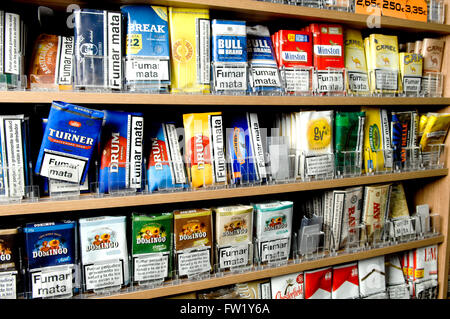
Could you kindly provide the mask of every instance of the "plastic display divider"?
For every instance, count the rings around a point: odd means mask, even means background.
[[[78,166],[68,165],[50,165],[49,168],[49,175],[54,173],[55,177],[59,175],[70,176],[71,181],[63,180],[56,178],[49,177],[48,179],[49,197],[53,200],[64,200],[68,198],[75,198],[80,196],[80,183],[74,181],[79,181],[80,179]]]
[[[115,273],[110,270],[107,270],[108,274],[107,276],[106,283],[98,284],[99,280],[98,278],[105,279],[103,275],[98,275],[94,276],[95,271],[105,272],[105,269],[101,269],[105,265],[113,265],[113,267],[108,267],[107,269],[115,268],[119,269],[123,272],[122,259],[111,259],[97,262],[90,263],[89,265],[83,265],[83,282],[82,284],[84,292],[91,293],[101,296],[114,294],[118,292],[125,287],[125,283],[123,281],[124,277],[123,273],[119,276],[119,274]],[[88,278],[97,278],[97,284],[95,282],[93,283],[87,282]],[[90,271],[89,275],[86,270],[87,270],[88,266]]]
[[[298,248],[297,253],[300,260],[313,260],[321,258],[325,256],[325,250],[323,245],[325,242],[325,233],[321,230],[314,229],[313,225],[303,227],[303,233],[299,234],[298,241]]]
[[[178,251],[174,251],[174,259],[175,261],[174,266],[177,272],[177,279],[184,281],[194,281],[206,279],[210,278],[213,267],[211,252],[212,247],[206,246],[202,247],[197,247],[189,248],[182,250]],[[200,263],[197,261],[194,265],[198,268],[193,270],[188,269],[190,261],[191,263],[193,258],[205,258],[206,256],[208,257],[204,260]],[[184,261],[187,264],[183,264],[184,269],[183,267],[180,271],[180,262]],[[180,260],[180,257],[184,257],[182,259],[186,258],[186,260]],[[208,262],[207,264],[205,261],[207,258]]]
[[[117,163],[111,163],[108,169],[108,175],[107,179],[108,189],[108,193],[112,196],[126,196],[135,195],[139,188],[130,187],[130,181],[133,180],[132,175],[132,162],[119,162]],[[123,175],[121,171],[121,168],[126,168]]]
[[[108,82],[108,56],[102,56],[86,55],[82,57],[75,55],[74,58],[74,82],[73,86],[75,91],[97,92],[102,93],[112,92],[113,91]]]
[[[327,70],[315,70],[313,78],[313,86],[315,95],[336,96],[345,96],[347,93],[347,83],[346,68],[336,68],[328,67]]]
[[[366,235],[365,227],[366,227],[364,223],[360,223],[353,226],[350,226],[348,230],[347,241],[346,240],[345,251],[348,253],[355,253],[364,250],[364,247],[366,242],[365,233]]]
[[[443,73],[437,72],[433,73],[429,72],[422,75],[422,82],[421,95],[425,97],[442,97],[443,93],[443,85],[444,77]]]
[[[415,217],[402,217],[394,219],[387,220],[385,226],[386,232],[388,232],[390,237],[391,242],[394,244],[406,242],[416,239],[416,230],[419,225],[416,225],[416,221],[417,221]]]
[[[267,145],[266,149],[268,152],[266,155],[268,165],[267,170],[269,176],[268,181],[275,183],[284,183],[293,182],[295,179],[294,165],[292,165],[290,157],[291,157],[289,149],[289,141],[288,137],[284,136],[276,136],[272,137],[267,137]]]
[[[25,290],[25,299],[66,299],[73,298],[78,287],[78,283],[75,282],[74,273],[74,269],[75,265],[67,264],[62,265],[31,269],[27,269],[26,273],[29,278],[29,286]],[[58,278],[58,280],[54,280],[53,278]]]
[[[322,8],[323,4],[322,0],[299,0],[300,5],[302,6],[314,8]]]
[[[435,213],[434,214],[430,214],[429,219],[430,217],[430,236],[435,236],[441,234],[441,217],[439,214]]]
[[[249,85],[248,95],[259,96],[280,96],[284,94],[284,87],[280,73],[277,65],[253,65],[249,63],[248,71],[248,75]],[[273,72],[277,74],[270,79],[279,84],[279,86],[274,85],[270,86],[262,85],[258,85],[261,79],[257,79],[256,76],[258,74],[257,69],[263,69],[264,73],[267,74],[267,70],[271,70]]]
[[[9,269],[8,268],[0,270],[0,282],[2,282],[2,290],[0,294],[0,298],[1,300],[10,299],[19,299],[20,297],[20,293],[18,290],[17,283],[18,271],[13,269]]]
[[[282,66],[279,70],[283,85],[285,95],[300,96],[313,96],[313,75],[314,67],[299,66],[297,67],[286,67]]]
[[[248,66],[246,62],[242,63],[221,62],[215,63],[213,62],[211,65],[212,70],[211,87],[211,93],[218,95],[225,95],[242,96],[247,94],[248,82]],[[218,76],[220,71],[221,76]],[[230,74],[227,77],[226,74]]]
[[[323,180],[330,180],[334,178],[335,172],[335,162],[334,153],[318,154],[307,154],[303,151],[301,155],[304,159],[304,181]]]
[[[441,0],[427,0],[427,20],[429,23],[433,23],[444,24],[447,5],[446,5],[445,1]]]
[[[393,97],[399,94],[400,82],[400,74],[397,69],[396,71],[388,69],[377,69],[375,70],[371,70],[368,72],[370,81],[375,81],[371,86],[372,91],[372,96],[377,97]]]
[[[25,64],[25,56],[21,53],[16,52],[18,59],[17,63],[18,67],[17,74],[11,73],[0,73],[0,91],[5,91],[9,90],[16,91],[22,91],[26,90],[28,83],[28,78],[26,72],[23,68]]]
[[[215,249],[216,262],[214,265],[214,273],[216,277],[221,276],[225,274],[236,274],[243,273],[251,271],[253,264],[253,252],[254,248],[252,242],[247,242],[231,245],[220,246],[216,244]],[[230,255],[225,258],[221,252],[228,249]],[[243,257],[243,252],[247,256]],[[235,253],[237,252],[241,255]]]
[[[123,57],[122,61],[123,67],[123,78],[124,80],[123,91],[139,93],[158,94],[169,93],[170,79],[170,60],[154,57],[127,56],[129,57]]]
[[[268,239],[264,239],[264,241],[256,239],[254,243],[257,248],[257,254],[255,254],[256,261],[255,264],[257,264],[260,269],[267,268],[279,267],[287,264],[290,256],[291,236],[287,237],[280,237]],[[273,245],[272,246],[273,253],[266,253],[262,252],[263,247],[269,247],[269,245]]]
[[[34,77],[38,83],[33,82],[30,80],[30,84],[29,86],[31,91],[45,91],[52,92],[59,91],[59,86],[60,85],[55,82],[55,75],[44,75],[30,74],[30,79]]]
[[[423,79],[421,75],[417,75],[419,76],[407,76],[402,78],[402,91],[397,94],[398,96],[403,97],[421,97],[422,95],[422,83]]]
[[[135,255],[132,259],[132,267],[133,271],[132,276],[132,285],[140,288],[144,287],[148,289],[156,288],[157,287],[161,287],[166,280],[170,279],[169,262],[170,264],[170,253],[166,254],[160,253],[148,253],[150,254]],[[138,268],[136,267],[138,260],[140,267]],[[167,254],[167,257],[163,256]]]
[[[402,166],[403,171],[415,171],[419,170],[423,168],[422,155],[421,148],[418,146],[414,146],[410,147],[406,147],[402,148],[402,152],[404,153],[405,158],[403,164],[403,168]]]
[[[372,167],[366,168],[366,175],[384,174],[388,174],[393,172],[394,168],[393,167],[393,148],[385,148],[381,149],[377,149],[372,151],[368,149],[364,155],[369,154],[369,159],[365,158],[366,164],[370,160],[372,164]],[[375,167],[372,163],[378,163],[380,159],[383,159],[384,167]],[[387,162],[386,159],[391,159]]]
[[[342,163],[342,165],[337,165],[335,168],[336,172],[335,173],[335,178],[352,177],[360,176],[362,173],[362,151],[339,151],[335,153],[336,159],[336,163]]]

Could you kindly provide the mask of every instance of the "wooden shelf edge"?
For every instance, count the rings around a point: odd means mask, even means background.
[[[441,243],[445,240],[443,234],[435,237],[403,243],[396,245],[385,247],[354,253],[346,253],[336,256],[294,264],[294,263],[275,268],[270,268],[239,274],[231,274],[204,280],[198,281],[187,282],[171,286],[167,286],[146,290],[141,290],[130,292],[125,292],[109,296],[98,296],[92,297],[98,299],[148,299],[186,293],[206,289],[233,284],[246,282],[293,273],[302,271],[311,270],[333,265],[342,264],[355,261],[408,250]]]
[[[0,103],[50,103],[53,101],[63,101],[71,103],[96,104],[110,104],[169,105],[249,105],[265,106],[284,105],[288,106],[311,105],[347,105],[351,106],[366,105],[403,105],[407,106],[416,105],[450,105],[450,98],[445,97],[427,98],[401,97],[364,97],[342,96],[247,96],[184,94],[154,94],[132,93],[109,93],[58,91],[53,92],[49,91],[45,92],[35,91],[7,91],[0,94]]]
[[[307,182],[302,182],[245,187],[197,190],[186,192],[181,191],[177,192],[158,193],[150,194],[140,194],[129,196],[112,196],[106,195],[102,197],[94,197],[90,194],[82,195],[78,199],[59,200],[41,199],[36,202],[29,202],[6,204],[0,205],[0,216],[6,216],[31,214],[57,212],[78,211],[97,209],[151,205],[171,203],[177,203],[208,200],[255,196],[303,191],[337,188],[380,183],[446,176],[449,173],[447,168],[439,169],[387,174],[383,174],[328,180],[323,180]]]

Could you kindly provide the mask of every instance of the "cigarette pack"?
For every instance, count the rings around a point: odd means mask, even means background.
[[[364,131],[364,169],[366,173],[383,171],[387,168],[393,168],[393,157],[391,149],[390,127],[386,109],[375,108],[371,107],[363,107],[360,109],[366,113],[366,121]]]
[[[23,115],[2,115],[0,118],[0,144],[1,149],[0,158],[1,167],[0,176],[0,197],[11,198],[21,198],[27,195],[26,187],[30,185],[31,181],[28,159],[29,154],[28,139],[28,119]]]
[[[423,70],[425,74],[430,73],[435,73],[441,71],[442,61],[444,50],[445,41],[437,39],[429,38],[424,38],[422,44],[422,51],[421,53],[423,57]]]
[[[148,187],[151,192],[163,189],[172,188],[182,188],[188,186],[183,159],[181,155],[179,142],[175,124],[170,122],[165,123],[156,123],[152,125],[150,129],[151,147],[147,167],[147,179]]]
[[[304,66],[309,67],[313,66],[312,34],[313,33],[295,30],[280,30],[276,33],[278,34],[277,42],[278,50],[276,50],[277,56],[279,60],[279,65],[287,68]]]
[[[131,189],[136,190],[142,188],[143,174],[143,159],[144,119],[142,113],[133,113],[108,110],[104,112],[104,124],[102,130],[102,136],[101,149],[102,151],[101,164],[99,175],[99,192],[104,193],[127,189]]]
[[[304,276],[303,272],[299,272],[281,276],[273,277],[270,280],[271,289],[272,293],[272,299],[305,299],[304,280]]]
[[[360,239],[363,241],[367,240],[370,242],[377,241],[381,239],[382,234],[385,224],[386,219],[388,216],[391,190],[392,186],[391,184],[383,184],[381,185],[365,186],[364,193],[364,202],[361,220],[366,226],[366,231],[361,234],[362,238]]]
[[[314,65],[316,69],[321,71],[326,70],[329,68],[345,68],[344,51],[344,35],[342,25],[322,24],[316,24],[314,23],[309,26],[313,36],[314,58]]]
[[[403,92],[407,94],[412,93],[417,95],[421,90],[422,77],[423,63],[423,57],[419,54],[399,52],[400,68],[400,73],[402,82]]]
[[[212,211],[209,209],[193,209],[191,210],[178,210],[174,211],[174,243],[176,267],[178,271],[178,275],[183,277],[205,273],[209,273],[212,269],[212,254],[213,240]]]
[[[385,260],[386,280],[386,286],[389,299],[410,299],[409,289],[408,289],[401,265],[399,256],[394,254],[386,256]]]
[[[261,182],[266,179],[266,172],[264,151],[263,144],[257,113],[245,113],[233,117],[228,126],[230,129],[227,133],[227,146],[228,156],[231,161],[230,169],[231,181],[236,184],[243,184],[257,182]]]
[[[359,285],[358,266],[358,262],[353,263],[345,264],[332,267],[332,299],[354,299],[359,298]]]
[[[259,280],[243,283],[236,284],[238,289],[239,293],[243,299],[272,299],[271,285],[270,278]]]
[[[126,31],[125,74],[125,85],[132,90],[143,90],[154,89],[167,92],[171,83],[170,72],[170,45],[169,36],[168,13],[167,7],[144,5],[125,5],[120,8],[127,24]]]
[[[266,26],[258,25],[246,27],[247,39],[247,46],[249,66],[249,91],[259,93],[270,92],[281,92],[282,86],[278,68],[269,31]]]
[[[129,272],[128,254],[126,230],[126,216],[98,216],[100,217],[82,218],[79,221],[80,246],[82,270],[84,281],[84,291],[97,291],[106,288],[117,287],[121,287],[128,284],[130,279]]]
[[[385,274],[385,257],[383,256],[368,259],[360,260],[358,262],[358,269],[359,281],[360,293],[361,297],[368,297],[382,293],[384,293],[386,289]]]
[[[185,154],[188,176],[191,186],[195,188],[218,184],[226,184],[227,180],[227,170],[225,158],[224,145],[223,122],[221,112],[213,112],[211,113],[204,113],[184,114],[183,118],[185,133]]]
[[[366,55],[368,59],[368,69],[370,76],[370,81],[371,93],[392,94],[401,92],[400,69],[397,36],[393,36],[378,34],[370,34],[368,42],[365,44],[369,46],[370,55]]]
[[[172,80],[171,85],[171,93],[185,92],[198,93],[210,93],[210,30],[209,9],[179,8],[169,7],[169,21],[171,52],[171,76]]]
[[[171,277],[172,267],[173,231],[173,213],[149,214],[142,214],[132,213],[132,239],[133,281],[138,282],[152,280],[160,280],[166,278]]]
[[[93,88],[121,90],[123,81],[122,58],[122,23],[122,13],[103,10],[87,9],[74,10],[74,19],[75,23],[74,34],[75,49],[74,47],[75,62],[75,80],[74,87],[77,89],[86,89]]]
[[[304,272],[304,299],[331,299],[332,295],[332,267],[328,267]]]
[[[214,19],[211,26],[212,38],[212,49],[213,79],[214,91],[240,91],[244,94],[247,90],[247,46],[246,25],[245,21],[221,20]]]
[[[89,167],[90,161],[97,143],[100,133],[104,115],[103,112],[63,102],[54,101],[52,104],[37,161],[35,169],[35,173],[45,177],[75,183],[84,183]]]
[[[344,45],[345,65],[347,72],[348,79],[347,84],[347,88],[350,93],[357,94],[369,94],[369,87],[366,59],[364,47],[364,43],[362,38],[361,31],[353,29],[346,29],[344,35]]]

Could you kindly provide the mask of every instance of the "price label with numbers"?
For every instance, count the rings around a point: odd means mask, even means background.
[[[355,0],[355,13],[361,14],[372,15],[380,16],[381,14],[381,5],[382,0]]]
[[[427,5],[425,0],[381,0],[382,4],[381,11],[382,9],[382,15],[385,16],[395,17],[405,19],[417,21],[427,22]]]

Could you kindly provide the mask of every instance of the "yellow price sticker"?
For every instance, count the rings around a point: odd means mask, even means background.
[[[142,35],[140,34],[129,34],[131,35],[127,35],[127,39],[126,54],[138,54],[139,52],[142,48]]]
[[[381,16],[381,0],[356,0],[355,3],[355,13],[369,15]]]
[[[387,16],[410,20],[417,21],[427,22],[427,5],[425,0],[382,0],[382,15]]]

